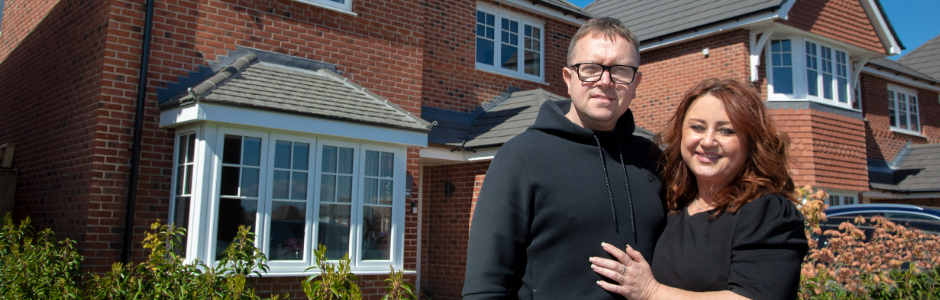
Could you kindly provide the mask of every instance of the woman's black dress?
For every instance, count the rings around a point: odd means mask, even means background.
[[[799,285],[801,262],[808,250],[807,241],[804,232],[802,215],[792,202],[777,194],[767,194],[745,205],[736,214],[724,213],[710,219],[713,210],[689,216],[687,208],[678,213],[667,217],[667,225],[655,248],[652,264],[652,272],[656,280],[665,285],[689,291],[714,291],[729,290],[751,299],[796,299]]]

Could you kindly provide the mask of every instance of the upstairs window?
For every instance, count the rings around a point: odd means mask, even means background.
[[[531,80],[544,81],[543,24],[535,21],[487,7],[480,6],[476,12],[476,67],[479,69]]]
[[[920,134],[919,114],[918,99],[916,91],[895,86],[889,84],[888,91],[889,122],[891,130],[914,134]]]
[[[849,79],[850,63],[848,53],[833,47],[803,38],[795,37],[794,38],[772,39],[768,44],[768,82],[772,91],[771,100],[809,100],[851,108],[853,101],[853,88]]]

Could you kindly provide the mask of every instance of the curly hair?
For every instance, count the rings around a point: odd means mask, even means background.
[[[790,140],[786,133],[778,131],[757,91],[746,84],[736,80],[710,78],[701,82],[689,90],[680,101],[675,115],[669,120],[665,129],[656,136],[656,142],[664,148],[663,158],[664,174],[666,182],[666,204],[670,214],[677,213],[695,199],[699,193],[696,179],[681,156],[681,146],[683,124],[689,109],[696,100],[705,95],[710,95],[720,100],[723,104],[736,133],[742,135],[748,155],[744,165],[731,182],[713,195],[712,199],[716,209],[715,216],[725,211],[735,213],[745,204],[767,193],[777,193],[797,204],[795,187],[787,166]]]

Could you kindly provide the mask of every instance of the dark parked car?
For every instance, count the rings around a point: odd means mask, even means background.
[[[940,208],[932,207],[925,207],[903,204],[855,204],[851,205],[832,206],[824,211],[827,217],[827,221],[820,224],[820,226],[823,231],[830,229],[838,230],[839,224],[846,222],[853,222],[857,216],[864,216],[868,222],[874,216],[883,216],[888,220],[911,229],[917,229],[930,234],[940,234]],[[873,230],[872,224],[868,223],[858,227],[865,231],[867,236],[870,237]],[[820,238],[820,245],[825,245],[826,236]]]

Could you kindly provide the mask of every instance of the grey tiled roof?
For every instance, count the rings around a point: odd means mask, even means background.
[[[904,64],[885,58],[876,58],[878,59],[873,59],[868,62],[870,64],[876,66],[876,68],[887,68],[904,74],[912,77],[928,81],[931,83],[937,83],[940,79],[936,79],[936,78],[920,72]],[[937,59],[940,60],[940,56],[937,56]]]
[[[940,143],[933,144],[910,145],[898,155],[901,161],[896,165],[894,170],[889,169],[884,161],[869,160],[869,178],[871,188],[884,190],[904,192],[917,192],[940,191]]]
[[[429,107],[422,107],[422,117],[427,120],[437,122],[428,135],[428,143],[473,149],[499,146],[521,133],[534,123],[542,104],[546,101],[559,101],[567,98],[539,89],[514,92],[501,99],[496,99],[474,113],[465,113]],[[633,134],[652,140],[653,133],[638,126]]]
[[[180,93],[160,105],[164,109],[192,101],[222,104],[303,115],[425,132],[429,131],[430,124],[377,95],[353,83],[328,69],[310,70],[288,67],[283,65],[260,62],[254,54],[248,54],[241,57],[209,78]]]
[[[641,43],[654,39],[702,26],[750,14],[777,9],[786,0],[716,0],[706,1],[696,0],[652,1],[597,0],[585,7],[586,11],[597,16],[610,16],[621,20],[637,37]]]
[[[935,78],[940,78],[940,34],[929,41],[909,52],[900,58],[898,62],[902,63],[910,67]]]

